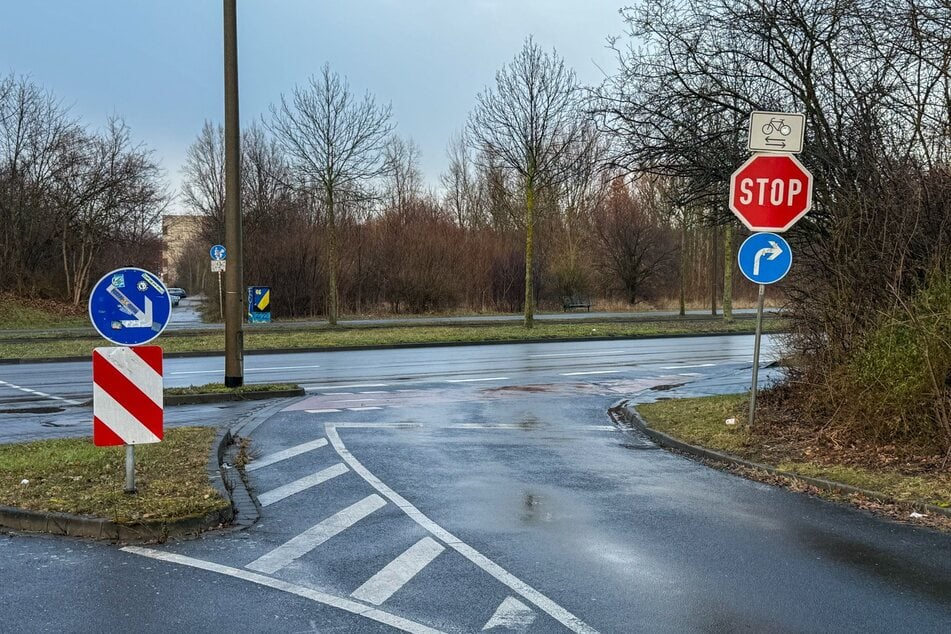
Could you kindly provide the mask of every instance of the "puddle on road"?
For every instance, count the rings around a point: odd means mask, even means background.
[[[534,524],[551,521],[552,517],[551,512],[545,509],[544,500],[541,496],[531,492],[525,492],[522,498],[522,507],[520,515],[520,521],[530,524]]]

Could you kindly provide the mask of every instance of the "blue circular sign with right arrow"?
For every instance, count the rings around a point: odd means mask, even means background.
[[[782,279],[789,272],[792,262],[792,253],[790,245],[781,237],[774,233],[754,233],[745,240],[740,247],[738,254],[738,263],[740,270],[747,279],[758,284],[772,284]]]

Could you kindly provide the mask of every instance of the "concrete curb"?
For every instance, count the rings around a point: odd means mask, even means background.
[[[164,405],[204,404],[208,403],[259,400],[275,398],[284,398],[305,396],[305,390],[299,387],[294,389],[262,391],[250,391],[239,393],[208,393],[164,395]]]
[[[238,529],[246,528],[255,522],[259,516],[257,507],[242,479],[228,476],[238,470],[225,468],[225,458],[235,439],[232,429],[246,425],[249,418],[253,421],[260,412],[254,412],[235,424],[220,428],[213,442],[206,466],[206,472],[210,483],[222,497],[230,502],[227,508],[204,516],[186,518],[170,522],[145,522],[129,524],[118,524],[108,519],[62,513],[43,512],[0,506],[0,528],[23,532],[44,533],[63,536],[79,537],[126,543],[150,543],[195,536],[213,529],[230,525]]]
[[[607,341],[616,341],[648,339],[733,336],[749,336],[755,333],[752,329],[748,332],[710,332],[588,337],[556,338],[539,338],[512,340],[466,341],[458,342],[428,342],[327,347],[252,349],[243,351],[245,356],[273,354],[332,352],[340,352],[370,350],[405,349],[486,345],[514,345],[518,344]],[[0,365],[18,365],[40,363],[61,363],[90,360],[90,356],[34,358],[23,359],[0,358]],[[164,358],[190,358],[223,356],[224,351],[213,351],[181,352],[164,352]],[[771,335],[783,334],[782,331],[763,333]]]
[[[951,510],[922,502],[911,502],[897,499],[880,492],[868,490],[829,480],[807,476],[763,464],[750,461],[728,454],[683,442],[662,432],[652,429],[636,410],[634,406],[623,401],[610,410],[616,421],[619,419],[642,433],[662,447],[675,450],[698,459],[763,471],[772,475],[793,479],[823,490],[846,495],[859,495],[883,503],[911,509],[920,512],[926,512],[951,517]]]

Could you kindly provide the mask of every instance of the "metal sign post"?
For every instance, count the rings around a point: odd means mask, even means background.
[[[764,304],[765,284],[758,284],[758,299],[756,321],[756,325],[752,372],[752,379],[748,427],[752,428],[754,421],[755,410],[758,385],[758,376],[763,314]]]
[[[125,465],[126,473],[126,478],[124,492],[127,493],[132,494],[136,493],[135,479],[134,474],[134,445],[129,444],[125,445],[126,449]]]

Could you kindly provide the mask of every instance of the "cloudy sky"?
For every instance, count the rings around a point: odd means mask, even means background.
[[[493,81],[494,72],[514,56],[529,34],[545,48],[556,48],[584,83],[596,84],[615,67],[613,54],[606,49],[606,37],[623,31],[618,9],[631,1],[585,0],[238,0],[239,74],[242,126],[266,113],[269,105],[328,62],[332,69],[347,77],[355,93],[370,91],[382,102],[391,102],[398,133],[413,138],[421,148],[423,172],[429,185],[436,186],[445,162],[445,147],[450,136],[461,130],[479,92]],[[177,187],[185,151],[205,120],[223,121],[223,105],[221,1],[211,0],[35,0],[5,3],[0,28],[0,71],[27,75],[56,94],[81,120],[98,127],[113,113],[125,117],[135,136],[155,150],[173,187]]]

